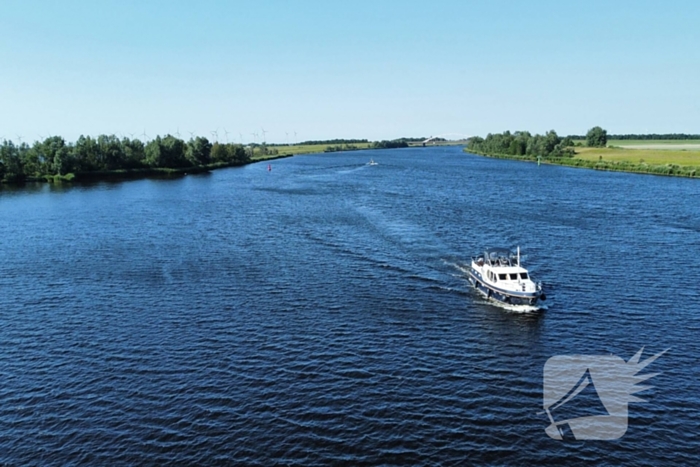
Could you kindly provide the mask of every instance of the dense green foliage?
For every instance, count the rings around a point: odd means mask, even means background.
[[[598,126],[595,126],[588,131],[586,137],[586,143],[588,147],[605,147],[607,144],[607,131]]]
[[[395,140],[389,141],[385,140],[372,143],[372,148],[377,149],[403,148],[408,147],[408,142],[403,139],[399,140]]]
[[[550,131],[545,136],[537,135],[533,136],[526,132],[494,134],[489,134],[486,138],[474,137],[470,139],[466,151],[473,152],[495,158],[503,158],[519,160],[534,160],[541,157],[547,162],[562,165],[600,170],[629,172],[690,177],[700,177],[700,167],[689,165],[680,165],[675,163],[655,164],[648,164],[641,160],[637,163],[623,160],[603,160],[602,155],[596,160],[592,160],[574,156],[573,145],[573,139],[583,139],[579,136],[568,136],[562,139],[558,137],[554,131]],[[586,136],[587,145],[594,147],[605,147],[607,143],[607,132],[599,127],[593,127]],[[651,137],[646,138],[634,135],[635,139],[655,139]],[[607,151],[612,149],[603,149],[599,151]],[[583,151],[592,151],[587,149]]]
[[[572,157],[575,152],[569,147],[574,145],[570,138],[561,138],[552,130],[545,135],[533,135],[525,131],[518,131],[512,134],[508,131],[498,134],[488,134],[486,138],[476,137],[469,138],[468,149],[473,152],[492,155],[529,156],[549,158],[553,157],[560,158],[565,156]]]
[[[4,140],[0,146],[0,181],[19,182],[29,179],[48,178],[72,179],[67,174],[84,174],[113,171],[153,169],[198,167],[214,163],[223,164],[244,164],[250,160],[250,153],[241,145],[212,143],[203,137],[192,138],[188,142],[170,135],[163,137],[159,136],[145,144],[138,139],[118,138],[113,135],[101,135],[96,138],[82,136],[74,143],[67,143],[61,136],[53,136],[37,142],[30,146],[24,142],[16,146],[12,141]]]
[[[337,145],[331,145],[326,147],[323,151],[324,152],[329,153],[327,152],[332,152],[351,151],[363,149],[364,148],[359,147],[354,144],[339,144]]]
[[[408,142],[403,137],[402,139],[387,141],[388,140],[373,142],[367,147],[360,147],[354,144],[344,144],[332,145],[325,148],[323,152],[331,152],[348,151],[364,149],[384,149],[401,148],[408,147]]]
[[[400,139],[388,141],[387,140],[374,142],[369,145],[368,149],[384,149],[401,148],[408,147],[408,143],[405,138]],[[354,144],[347,144],[343,144],[331,145],[325,148],[323,152],[331,152],[348,151],[366,149],[362,147],[359,147]]]
[[[549,162],[559,165],[608,171],[617,171],[658,175],[665,175],[695,178],[700,177],[700,167],[690,166],[683,166],[676,164],[662,164],[658,165],[648,164],[643,162],[637,163],[627,161],[589,160],[574,157],[572,158],[563,158],[553,159]],[[517,160],[530,161],[534,159],[530,156],[518,156],[489,154],[488,157]]]

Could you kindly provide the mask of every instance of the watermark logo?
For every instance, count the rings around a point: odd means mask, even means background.
[[[665,353],[668,349],[661,352],[640,362],[643,347],[627,362],[615,355],[560,355],[549,358],[544,367],[544,381],[543,402],[544,410],[551,423],[545,430],[552,439],[601,440],[612,440],[620,438],[625,434],[628,424],[628,402],[645,402],[645,400],[632,395],[653,387],[636,385],[659,374],[658,373],[640,375],[639,372]]]

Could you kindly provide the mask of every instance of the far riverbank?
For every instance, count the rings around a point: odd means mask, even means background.
[[[218,169],[236,167],[300,155],[372,149],[372,150],[389,149],[384,147],[376,147],[376,143],[360,143],[358,144],[329,146],[328,144],[309,144],[276,146],[273,151],[262,154],[255,154],[247,160],[241,161],[240,160],[171,168],[167,167],[148,167],[108,170],[103,170],[80,172],[72,172],[62,175],[56,175],[26,176],[22,181],[13,181],[1,180],[0,185],[21,185],[25,183],[70,183],[127,180],[147,178],[168,178],[208,172]]]
[[[663,150],[664,154],[659,155],[658,151],[652,152],[648,149],[628,149],[619,147],[597,148],[577,148],[573,157],[564,156],[560,157],[540,158],[540,163],[607,171],[614,171],[655,175],[673,176],[691,178],[700,178],[700,151],[696,154],[690,154],[690,151],[680,150]],[[491,158],[515,160],[538,163],[538,158],[534,156],[521,156],[483,153],[465,148],[465,152]],[[645,160],[646,155],[649,161]]]

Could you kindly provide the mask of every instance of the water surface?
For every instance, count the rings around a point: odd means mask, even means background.
[[[420,148],[301,156],[259,164],[170,180],[146,180],[76,186],[34,186],[0,191],[0,464],[20,465],[111,464],[390,464],[416,465],[521,464],[695,464],[700,447],[699,293],[700,275],[700,186],[697,180],[594,171],[477,157],[455,148]],[[554,441],[544,433],[549,421],[542,413],[543,366],[550,357],[562,354],[618,355],[628,361],[644,345],[646,356],[671,348],[646,370],[660,373],[642,395],[648,402],[630,404],[628,433],[617,441]],[[473,294],[462,271],[470,256],[488,246],[519,247],[532,275],[546,285],[548,310],[534,315],[513,314],[489,305]]]

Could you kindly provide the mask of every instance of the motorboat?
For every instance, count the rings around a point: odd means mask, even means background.
[[[505,248],[494,248],[486,249],[482,254],[472,257],[471,266],[468,271],[468,277],[471,284],[487,299],[504,305],[522,308],[527,311],[539,309],[539,302],[546,300],[541,283],[535,283],[527,270],[521,265],[519,246],[515,253]]]
[[[367,165],[373,166],[378,165],[377,161],[376,163],[372,158],[369,163]]]

